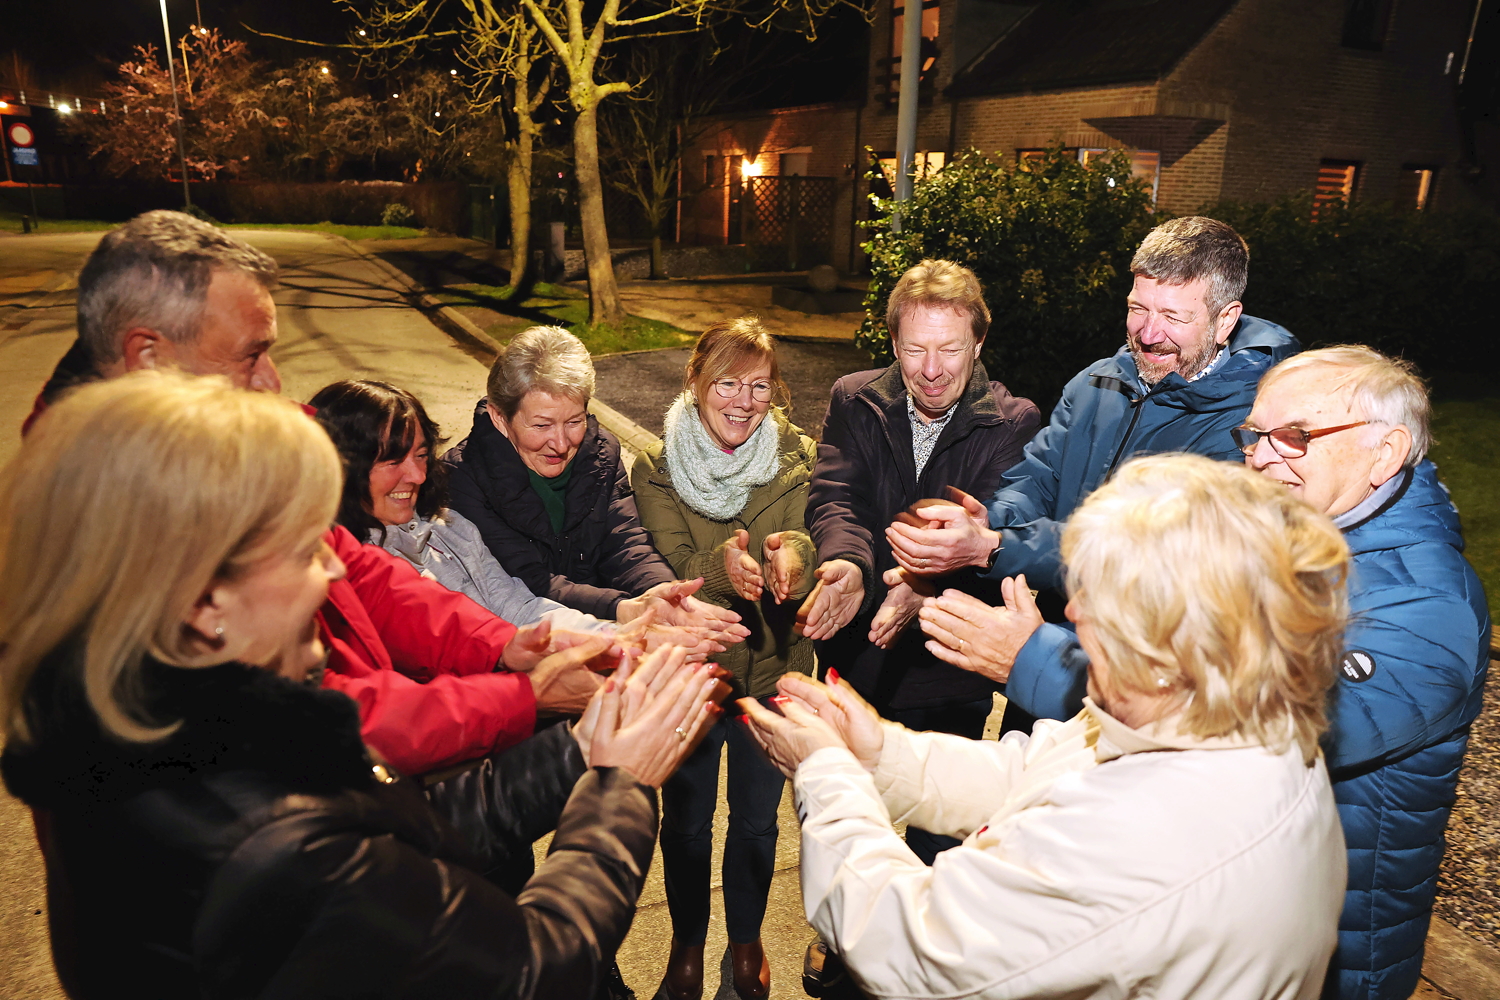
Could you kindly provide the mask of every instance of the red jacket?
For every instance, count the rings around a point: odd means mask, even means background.
[[[346,528],[336,526],[325,537],[348,570],[344,579],[334,582],[318,617],[330,655],[322,684],[346,694],[358,703],[364,741],[402,772],[420,774],[511,746],[532,734],[536,716],[533,690],[528,676],[495,669],[516,628],[465,597],[419,575],[410,564],[377,546],[361,544]]]
[[[417,574],[410,564],[376,546],[362,544],[345,528],[336,526],[324,536],[346,567],[346,578],[333,583],[318,619],[330,655],[322,685],[345,693],[358,704],[363,740],[401,772],[420,774],[509,747],[532,734],[535,724],[535,696],[528,677],[495,668],[516,628],[469,599]],[[22,426],[23,437],[61,391],[95,378],[77,341],[40,394]],[[300,403],[309,416],[316,411]]]

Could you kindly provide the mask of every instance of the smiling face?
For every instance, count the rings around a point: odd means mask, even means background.
[[[510,440],[525,465],[540,476],[551,478],[561,475],[578,451],[587,426],[587,403],[535,390],[523,396],[514,415],[508,419],[490,403],[486,404],[489,415],[496,428]]]
[[[760,383],[771,384],[771,365],[768,359],[747,370],[725,374],[715,379],[704,381],[701,387],[695,387],[695,395],[698,405],[700,421],[713,440],[726,451],[732,451],[747,441],[764,419],[770,407],[770,400],[757,400],[751,386]],[[732,397],[723,396],[714,382],[734,380],[740,383]]]
[[[929,420],[940,419],[964,393],[982,346],[974,337],[970,317],[955,310],[918,305],[910,309],[901,319],[895,347],[905,385],[920,416]]]
[[[1205,302],[1208,286],[1207,279],[1196,279],[1177,285],[1163,284],[1153,278],[1137,275],[1128,298],[1127,341],[1143,381],[1152,386],[1173,371],[1188,380],[1202,371],[1213,361],[1219,348],[1227,341],[1239,318],[1241,307],[1239,302],[1231,303],[1212,316]]]
[[[1372,424],[1334,432],[1308,441],[1306,454],[1292,459],[1279,454],[1268,438],[1262,437],[1246,457],[1247,466],[1283,483],[1309,505],[1333,517],[1348,511],[1399,471],[1410,449],[1410,435],[1406,428]],[[1365,419],[1353,404],[1352,392],[1343,379],[1346,373],[1336,368],[1315,368],[1288,373],[1262,386],[1245,425],[1260,431],[1289,426],[1311,431],[1356,423]]]
[[[422,431],[418,426],[412,448],[401,459],[377,462],[371,467],[370,480],[371,513],[385,526],[405,524],[415,516],[417,499],[421,485],[426,481],[430,454],[428,444]]]

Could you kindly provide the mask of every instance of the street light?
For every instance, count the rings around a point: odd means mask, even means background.
[[[165,0],[159,0],[165,40],[165,50],[177,121],[177,133],[184,194],[184,206],[187,210],[192,208],[185,153],[185,144],[180,104],[175,76],[175,65],[172,58],[172,41]]]

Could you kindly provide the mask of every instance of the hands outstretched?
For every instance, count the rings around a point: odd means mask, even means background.
[[[827,681],[820,683],[800,674],[787,674],[777,681],[779,694],[774,700],[783,714],[778,716],[754,699],[739,699],[751,733],[777,768],[790,779],[794,774],[799,764],[816,750],[826,747],[842,747],[850,750],[865,768],[874,771],[885,739],[878,713],[832,670],[828,670]]]

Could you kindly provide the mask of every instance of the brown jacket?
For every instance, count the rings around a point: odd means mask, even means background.
[[[733,673],[737,696],[761,697],[775,693],[775,681],[788,670],[809,674],[813,672],[813,646],[792,630],[797,609],[812,586],[816,559],[803,520],[817,445],[787,420],[781,410],[772,408],[767,419],[775,420],[779,433],[780,467],[776,478],[752,492],[743,510],[728,522],[713,521],[691,509],[674,490],[660,441],[639,454],[632,469],[631,480],[641,521],[680,579],[705,578],[700,597],[739,613],[752,635],[718,656],[719,664]],[[759,562],[766,536],[779,531],[793,533],[784,543],[797,546],[804,555],[805,570],[790,599],[777,605],[767,588],[758,602],[745,601],[734,592],[725,567],[724,550],[729,537],[741,528],[750,534],[749,551]]]

